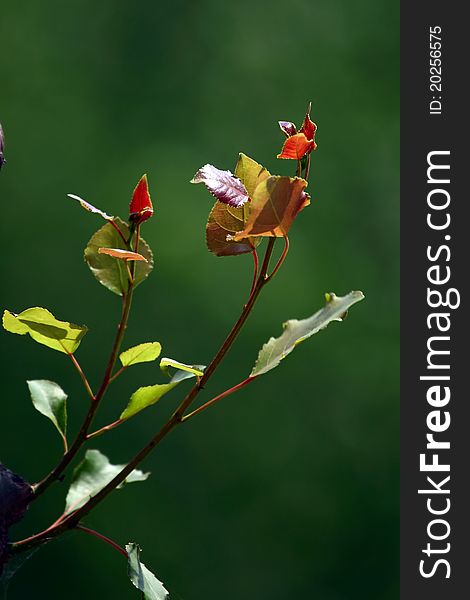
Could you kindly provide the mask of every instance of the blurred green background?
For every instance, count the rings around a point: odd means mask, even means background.
[[[17,312],[30,306],[46,306],[59,318],[87,324],[90,330],[77,355],[95,386],[99,383],[119,312],[119,299],[95,282],[82,260],[83,246],[102,222],[65,197],[69,191],[80,195],[112,214],[125,214],[132,189],[143,172],[148,173],[156,214],[143,231],[157,258],[152,277],[138,289],[125,347],[144,341],[161,340],[164,354],[185,362],[208,364],[247,296],[251,274],[251,257],[217,259],[205,249],[204,228],[212,200],[203,187],[187,183],[205,162],[233,170],[239,150],[251,155],[274,173],[292,174],[294,163],[275,159],[283,141],[277,119],[300,122],[310,99],[318,131],[309,187],[313,202],[293,225],[288,262],[263,296],[238,341],[204,395],[206,399],[243,379],[248,373],[260,347],[288,318],[308,316],[323,304],[323,292],[363,289],[367,300],[352,309],[350,317],[305,343],[276,370],[170,436],[144,464],[152,478],[115,494],[88,518],[88,524],[123,544],[134,539],[144,548],[143,560],[165,582],[175,600],[295,599],[342,600],[390,600],[398,597],[398,173],[399,149],[398,4],[395,0],[230,2],[176,0],[172,2],[78,1],[4,1],[1,6],[0,117],[6,133],[6,165],[0,176],[2,216],[1,306]],[[42,477],[60,456],[61,444],[50,423],[32,408],[24,380],[43,378],[55,380],[69,393],[70,431],[74,431],[87,404],[77,376],[66,358],[22,337],[1,333],[2,413],[0,431],[0,460],[33,482]],[[78,532],[42,548],[11,585],[10,599],[136,598],[121,556],[97,540]],[[157,429],[185,391],[180,388],[126,426],[95,442],[116,463],[125,462]],[[135,387],[161,382],[156,364],[130,369],[98,414],[101,425],[115,419]],[[46,527],[61,511],[67,486],[57,484],[12,532],[15,540]]]

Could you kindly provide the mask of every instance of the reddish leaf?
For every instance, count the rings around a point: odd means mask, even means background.
[[[146,258],[141,254],[121,249],[115,248],[99,248],[98,250],[99,254],[105,254],[118,259],[125,260],[143,261],[148,262]]]
[[[72,194],[67,194],[68,197],[72,199],[77,200],[84,209],[92,213],[98,214],[108,221],[113,219],[114,217],[108,215],[103,211],[95,207],[80,197],[76,195]]]
[[[311,103],[310,103],[301,128],[300,132],[304,133],[306,137],[309,141],[313,142],[312,150],[316,149],[315,139],[314,141],[315,133],[317,128],[316,124],[311,121],[310,116],[311,107]]]
[[[233,236],[233,240],[238,241],[249,236],[283,237],[287,235],[292,223],[299,212],[310,203],[309,197],[304,191],[307,185],[305,180],[297,177],[293,178],[277,176],[272,176],[260,183],[257,187],[250,206],[250,213],[244,229]]]
[[[234,208],[217,201],[211,211],[209,217],[206,229],[206,241],[208,249],[217,256],[232,256],[252,252],[254,248],[262,240],[258,238],[245,238],[238,241],[228,240],[227,237],[232,236],[238,231],[244,227],[244,219],[243,214],[244,208]]]
[[[285,121],[279,121],[279,125],[281,129],[286,136],[289,137],[295,135],[297,132],[295,124]]]
[[[242,182],[238,179],[229,171],[222,171],[209,164],[205,164],[195,175],[190,183],[203,183],[214,197],[222,203],[235,207],[242,207],[249,199],[247,191]]]
[[[153,216],[153,208],[149,192],[148,185],[147,175],[143,175],[134,190],[129,211],[129,220],[134,223],[139,224]]]
[[[286,139],[281,152],[276,158],[288,159],[301,160],[305,155],[316,147],[315,142],[309,141],[304,133],[299,133]]]

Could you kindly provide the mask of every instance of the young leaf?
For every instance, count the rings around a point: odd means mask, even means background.
[[[291,122],[285,121],[279,121],[279,126],[283,133],[288,137],[295,135],[297,133],[295,124]]]
[[[84,257],[90,269],[99,282],[114,293],[121,295],[127,292],[129,284],[128,268],[120,261],[99,252],[99,248],[109,248],[129,250],[118,233],[111,224],[107,223],[92,236],[84,252]],[[147,243],[140,237],[139,252],[146,258],[147,262],[142,261],[136,262],[135,273],[135,282],[136,286],[144,280],[153,269],[153,255]],[[129,227],[121,220],[116,217],[115,221],[126,239],[129,238],[130,232]]]
[[[266,236],[283,237],[287,235],[292,223],[300,210],[309,204],[309,197],[304,191],[307,185],[305,180],[297,177],[293,178],[278,176],[271,176],[264,180],[257,186],[250,205],[250,213],[244,230],[237,233],[232,239],[238,241],[248,236]]]
[[[258,358],[250,376],[255,377],[265,373],[278,366],[281,361],[294,350],[295,346],[323,329],[332,321],[342,321],[349,308],[356,303],[362,300],[365,296],[359,291],[353,291],[343,297],[337,297],[334,293],[326,294],[326,305],[312,316],[303,320],[290,320],[283,324],[284,330],[280,338],[271,338],[262,348],[259,353]]]
[[[149,192],[148,185],[147,175],[143,175],[134,190],[129,210],[129,220],[134,223],[139,224],[153,216],[153,208]]]
[[[136,390],[132,395],[126,409],[120,414],[120,420],[128,419],[141,411],[157,402],[167,393],[184,380],[195,377],[197,375],[202,375],[205,367],[201,365],[186,365],[170,359],[162,359],[163,365],[160,364],[162,371],[167,374],[169,367],[173,367],[178,370],[168,383],[141,387]]]
[[[227,236],[233,236],[244,227],[243,213],[244,207],[238,208],[233,208],[218,201],[217,200],[210,213],[206,228],[206,243],[209,251],[218,256],[233,256],[247,253],[251,253],[261,240],[256,238],[243,238],[238,241],[227,239]],[[238,217],[234,215],[234,211],[239,212]]]
[[[235,176],[239,178],[245,187],[250,198],[253,198],[256,189],[259,184],[271,176],[270,172],[254,160],[243,153],[240,153],[238,161],[235,170]]]
[[[66,404],[67,396],[58,384],[47,380],[31,380],[27,382],[34,407],[42,414],[51,420],[54,425],[63,439],[65,446],[67,445],[66,439],[67,421],[67,409]]]
[[[104,219],[108,221],[112,220],[115,218],[109,215],[108,215],[103,211],[95,207],[91,204],[84,200],[80,197],[74,194],[67,194],[68,197],[72,199],[77,200],[83,208],[89,212],[100,215]]]
[[[73,473],[73,478],[66,499],[66,504],[65,511],[76,510],[85,504],[90,498],[94,496],[102,489],[123,469],[125,465],[114,465],[110,463],[107,457],[98,450],[91,449],[87,451],[83,460],[75,469]],[[145,473],[135,468],[118,488],[122,487],[128,483],[143,481],[148,478],[149,473]]]
[[[309,141],[304,133],[298,133],[286,139],[283,146],[281,153],[277,155],[277,158],[284,159],[288,159],[301,160],[307,153],[316,148],[315,142]]]
[[[202,376],[205,367],[201,365],[188,365],[175,360],[170,358],[162,358],[160,362],[160,368],[164,374],[170,375],[169,368],[171,367],[178,370],[184,371],[191,374],[198,376]]]
[[[28,334],[37,342],[58,351],[68,354],[72,354],[76,351],[80,344],[81,340],[87,331],[87,327],[76,325],[69,322],[57,320],[47,309],[36,307],[27,309],[17,315],[5,310],[3,316],[3,325],[4,329],[12,333],[23,335]]]
[[[142,255],[134,252],[121,249],[111,248],[99,248],[98,251],[101,254],[105,254],[114,258],[129,261],[131,260],[136,261],[143,261],[148,262],[146,258]]]
[[[242,207],[249,199],[247,191],[241,181],[235,177],[230,171],[222,171],[209,164],[205,164],[195,175],[190,183],[203,183],[214,197],[221,202],[236,207]]]
[[[168,596],[168,592],[160,581],[156,577],[140,560],[140,547],[135,543],[130,543],[126,545],[126,550],[128,554],[128,576],[135,587],[143,593],[145,600],[165,600]]]
[[[311,103],[309,103],[307,110],[300,132],[304,133],[307,138],[310,142],[313,142],[312,147],[314,151],[317,147],[315,141],[315,134],[317,129],[317,125],[311,121],[310,117],[311,107]]]
[[[125,420],[135,415],[144,409],[156,403],[168,392],[178,385],[179,381],[170,381],[169,383],[163,384],[158,384],[150,386],[139,387],[132,395],[126,408],[120,415],[120,420]]]
[[[135,364],[154,361],[161,354],[161,344],[158,342],[147,342],[133,347],[123,352],[119,356],[119,358],[123,367],[127,367]]]

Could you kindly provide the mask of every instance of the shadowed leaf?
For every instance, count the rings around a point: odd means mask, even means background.
[[[199,170],[191,181],[191,183],[203,183],[214,197],[221,202],[235,207],[239,207],[245,204],[248,200],[248,194],[242,182],[238,179],[229,171],[220,170],[208,163]]]
[[[33,404],[36,409],[42,414],[51,420],[61,436],[66,448],[67,444],[66,440],[67,420],[67,408],[66,406],[67,396],[60,386],[54,382],[46,380],[32,380],[27,382]]]
[[[303,320],[290,320],[283,324],[284,330],[280,338],[271,338],[262,348],[259,353],[258,358],[250,376],[255,377],[265,373],[278,366],[281,361],[294,350],[295,346],[323,329],[333,321],[342,321],[349,308],[356,303],[362,300],[365,296],[359,291],[353,291],[343,297],[337,297],[334,293],[326,294],[326,305],[312,316]]]
[[[123,366],[126,367],[136,364],[146,362],[152,362],[161,354],[161,344],[158,342],[146,342],[133,347],[123,352],[118,356]]]
[[[141,254],[121,249],[111,248],[99,248],[98,251],[101,254],[105,254],[118,259],[124,260],[143,261],[148,262],[146,258]]]
[[[250,205],[250,213],[244,230],[237,233],[233,238],[236,242],[248,236],[266,236],[283,237],[287,235],[292,223],[300,210],[309,204],[309,197],[304,191],[307,185],[305,180],[297,177],[293,178],[277,176],[271,176],[264,180],[257,186]]]
[[[84,252],[84,257],[90,269],[99,282],[113,292],[120,295],[128,291],[129,279],[127,267],[123,262],[105,254],[100,254],[99,248],[109,248],[129,250],[114,227],[108,223],[99,229],[91,238]],[[153,255],[147,243],[141,238],[139,244],[139,250],[148,262],[140,261],[136,263],[135,272],[135,285],[140,284],[149,274],[153,268]],[[127,240],[130,234],[129,227],[120,219],[116,218],[115,222]]]
[[[58,320],[47,310],[43,308],[35,307],[26,310],[17,315],[6,310],[3,315],[3,327],[9,332],[21,335],[29,334],[35,341],[58,351],[69,354],[74,353],[80,344],[81,340],[87,331],[87,327],[77,325],[67,322]]]
[[[233,236],[239,231],[244,228],[243,213],[243,208],[234,208],[217,201],[209,214],[209,218],[206,227],[206,243],[209,251],[218,256],[233,256],[247,253],[251,253],[259,242],[256,238],[243,238],[238,241],[231,239],[227,239],[227,236]],[[235,216],[234,211],[239,212],[239,219]]]
[[[160,581],[156,577],[140,560],[140,547],[135,543],[130,543],[125,546],[128,556],[128,576],[135,587],[143,593],[145,600],[165,600],[168,596],[168,592]]]
[[[98,450],[91,449],[87,451],[83,460],[75,469],[73,473],[73,478],[66,499],[66,504],[65,511],[76,510],[85,504],[90,498],[94,496],[110,482],[126,465],[114,465],[110,463],[108,458]],[[125,484],[134,482],[143,481],[148,478],[149,473],[145,473],[135,468],[118,488],[122,488]]]

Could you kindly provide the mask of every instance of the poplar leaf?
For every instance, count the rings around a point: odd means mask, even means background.
[[[126,465],[114,465],[110,463],[108,458],[98,450],[94,449],[87,450],[83,460],[75,469],[73,473],[73,478],[66,499],[66,504],[65,511],[76,510],[85,504],[90,498],[94,496],[110,482]],[[121,488],[126,484],[146,480],[150,473],[144,473],[138,469],[134,469],[117,489]]]
[[[113,248],[99,248],[98,251],[101,254],[105,254],[114,258],[129,261],[131,260],[136,261],[143,261],[148,262],[146,258],[141,254],[126,250]]]
[[[130,348],[119,355],[119,358],[123,367],[127,367],[135,364],[154,361],[161,354],[161,344],[158,342],[146,342]]]
[[[123,262],[100,252],[100,248],[109,248],[127,251],[129,250],[119,234],[111,224],[107,223],[92,236],[87,245],[84,252],[84,258],[90,269],[98,281],[107,288],[118,295],[122,295],[127,292],[129,285],[129,279],[127,267]],[[135,268],[135,286],[139,285],[149,274],[153,268],[153,257],[151,249],[145,241],[140,237],[139,246],[139,252],[147,261],[137,261]],[[114,221],[126,239],[130,236],[129,226],[117,217]]]
[[[342,321],[350,307],[364,298],[363,292],[353,291],[343,297],[338,297],[333,293],[325,295],[326,303],[324,307],[307,319],[301,320],[290,320],[283,324],[284,331],[279,338],[271,338],[262,348],[259,353],[258,358],[250,376],[255,377],[274,369],[286,356],[292,352],[297,345],[326,327],[333,321]]]
[[[239,207],[245,204],[249,199],[247,191],[242,182],[238,179],[229,171],[223,171],[209,164],[205,164],[195,175],[190,183],[203,183],[214,197],[221,202],[235,207]]]
[[[140,557],[141,548],[135,543],[127,543],[126,550],[128,554],[128,576],[135,587],[143,593],[145,600],[165,600],[168,596],[168,592],[163,585],[149,569],[141,562]]]
[[[66,403],[67,399],[67,395],[57,383],[46,380],[31,380],[27,382],[34,407],[42,414],[51,420],[66,444],[67,416],[67,408]]]
[[[270,176],[259,183],[256,188],[250,206],[250,212],[244,230],[236,233],[233,238],[236,242],[248,236],[285,237],[298,213],[310,202],[308,195],[304,191],[307,186],[307,181],[299,177]]]
[[[47,309],[37,307],[27,309],[19,314],[15,314],[5,309],[3,316],[3,325],[4,329],[12,333],[23,335],[28,334],[37,342],[60,352],[68,354],[72,354],[76,351],[80,344],[81,340],[87,331],[87,327],[77,325],[56,319]]]
[[[109,215],[103,211],[97,208],[77,195],[73,194],[67,194],[68,197],[75,200],[79,202],[82,207],[89,212],[100,215],[104,219],[108,221],[114,219],[114,217]]]
[[[184,371],[197,376],[202,376],[205,367],[200,365],[188,365],[175,360],[170,358],[162,358],[160,362],[160,368],[165,374],[169,374],[169,367]]]

